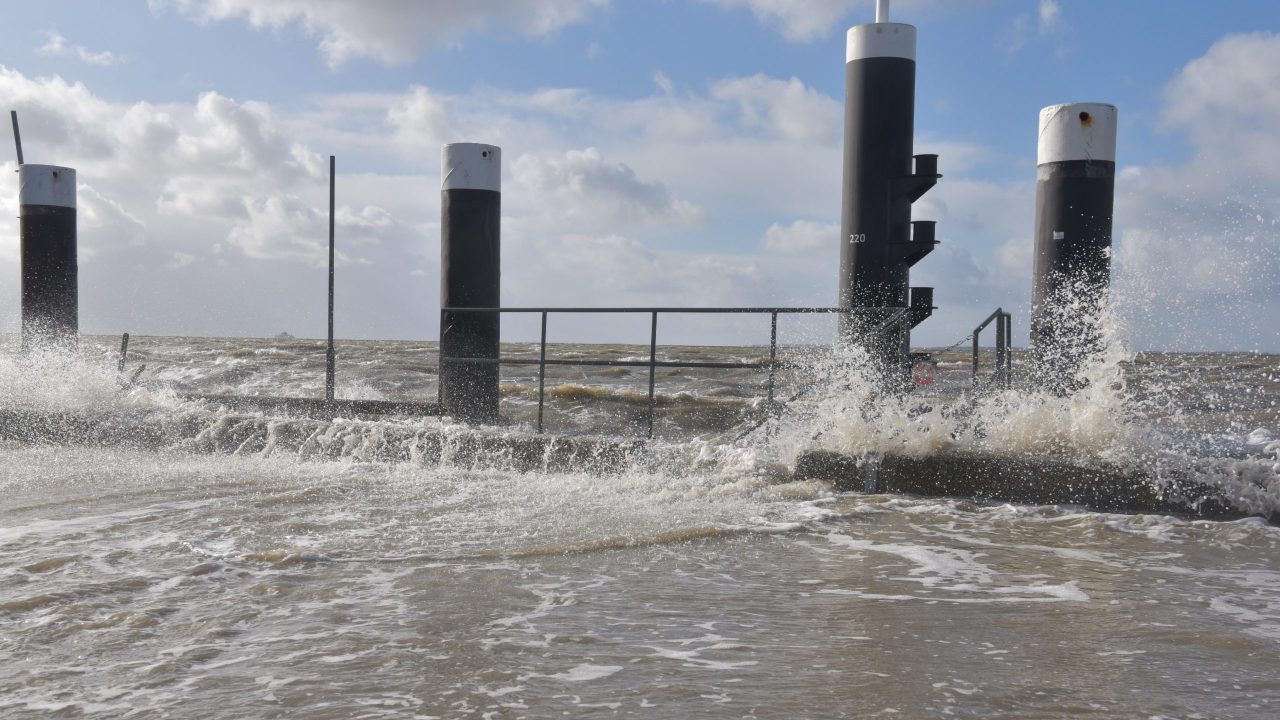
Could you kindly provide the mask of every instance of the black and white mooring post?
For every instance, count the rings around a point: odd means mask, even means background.
[[[1040,384],[1062,393],[1080,385],[1076,376],[1089,355],[1098,349],[1098,315],[1109,288],[1110,276],[1117,126],[1117,107],[1098,103],[1072,103],[1049,106],[1040,111],[1037,157],[1037,183],[1033,288],[1030,322],[1032,377]]]
[[[839,307],[853,310],[840,320],[840,340],[865,347],[891,385],[906,382],[909,376],[910,330],[933,312],[931,288],[910,288],[909,268],[932,251],[936,244],[934,222],[911,222],[911,205],[939,180],[936,155],[913,155],[916,54],[916,27],[888,21],[888,0],[878,0],[876,22],[850,27],[847,37],[845,126],[839,290]],[[875,331],[899,309],[911,310],[885,332]]]
[[[441,236],[441,308],[500,308],[500,201],[501,149],[495,146],[477,143],[456,143],[443,146],[442,157]],[[441,414],[470,422],[492,423],[498,419],[499,391],[499,366],[495,363],[450,362],[458,358],[499,359],[500,323],[499,313],[453,312],[442,309],[439,348],[439,398]]]
[[[19,170],[21,277],[21,340],[23,351],[39,347],[74,348],[78,343],[78,271],[77,248],[76,171],[71,168],[47,165],[21,164]]]

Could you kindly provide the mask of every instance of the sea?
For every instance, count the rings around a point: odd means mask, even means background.
[[[1280,355],[1103,352],[1080,391],[1064,398],[1020,381],[1023,358],[1015,352],[1013,388],[989,381],[990,351],[975,385],[968,348],[937,350],[938,381],[906,396],[885,396],[868,384],[859,359],[819,345],[788,345],[768,404],[768,372],[658,368],[653,439],[648,440],[648,368],[550,367],[546,373],[545,435],[617,448],[608,461],[517,463],[499,448],[537,436],[538,368],[503,368],[501,424],[481,429],[436,417],[295,417],[223,406],[195,395],[323,396],[325,345],[317,340],[171,337],[132,337],[124,372],[118,371],[118,337],[84,337],[77,353],[19,353],[11,337],[0,346],[0,718],[1280,718],[1280,529],[1264,519],[1280,510]],[[1167,472],[1189,473],[1232,499],[1243,519],[1096,512],[1083,507],[846,492],[793,475],[797,456],[816,447],[855,456],[963,452],[1129,465],[1160,482]],[[434,401],[437,346],[429,342],[342,341],[337,345],[339,398]],[[661,346],[662,360],[754,363],[768,358],[768,347]],[[558,344],[549,357],[646,360],[648,346]],[[505,345],[506,356],[537,358],[537,344]],[[28,433],[36,419],[61,431]]]

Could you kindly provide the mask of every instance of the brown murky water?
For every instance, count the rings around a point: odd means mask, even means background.
[[[4,354],[3,405],[66,412],[93,408],[187,428],[191,437],[162,446],[0,443],[0,715],[7,717],[350,718],[749,717],[1272,718],[1280,707],[1280,530],[1257,520],[1220,523],[1156,516],[1100,514],[1067,507],[984,506],[965,501],[840,494],[819,483],[785,482],[796,450],[813,444],[851,451],[890,444],[917,453],[948,446],[999,452],[1075,451],[1084,457],[1196,460],[1218,482],[1264,510],[1280,500],[1280,357],[1152,355],[1109,368],[1125,378],[1123,387],[1059,403],[1021,391],[969,399],[964,356],[945,355],[937,397],[972,403],[964,423],[906,405],[866,413],[856,378],[823,364],[838,392],[808,394],[770,428],[735,441],[733,429],[759,413],[762,376],[671,373],[660,378],[659,436],[648,461],[624,472],[515,472],[451,456],[430,464],[408,451],[380,461],[379,443],[403,442],[405,425],[464,435],[468,430],[434,420],[338,420],[315,431],[311,452],[269,442],[293,421],[258,418],[262,439],[230,454],[209,454],[202,443],[246,418],[175,398],[171,389],[318,395],[324,350],[313,342],[135,338],[133,363],[146,362],[145,387],[118,390],[106,338],[79,359],[31,370]],[[577,385],[551,394],[552,426],[562,432],[641,432],[647,373],[576,372],[554,378]],[[340,395],[429,399],[434,346],[409,343],[344,344]],[[506,433],[526,434],[536,399],[528,371],[506,377]],[[758,357],[760,349],[670,349],[691,357]],[[639,348],[565,347],[561,352],[643,354]],[[789,398],[804,382],[779,377],[779,395]]]

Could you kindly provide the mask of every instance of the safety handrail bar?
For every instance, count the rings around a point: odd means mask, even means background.
[[[869,310],[902,310],[899,306],[885,307],[863,307],[851,308],[829,307],[500,307],[458,307],[448,306],[442,308],[441,312],[502,313],[643,313],[694,314],[702,313],[709,314],[825,314],[842,313],[846,314]]]
[[[1012,354],[1010,350],[1012,331],[1011,314],[998,307],[981,323],[974,330],[972,334],[972,380],[975,385],[979,382],[980,335],[983,330],[994,321],[996,322],[996,369],[992,377],[992,381],[1001,382],[1007,386],[1012,380]]]
[[[701,369],[768,369],[767,402],[770,408],[774,403],[776,370],[795,366],[777,361],[777,318],[784,314],[850,314],[856,312],[891,311],[891,316],[874,329],[875,333],[884,332],[909,315],[909,307],[731,307],[725,308],[681,307],[459,307],[441,307],[441,328],[447,313],[519,313],[540,315],[539,356],[537,360],[523,358],[439,357],[439,363],[455,363],[505,365],[539,365],[537,433],[543,433],[545,396],[545,374],[547,365],[614,367],[649,367],[649,381],[646,416],[648,437],[653,438],[656,372],[659,367]],[[661,361],[656,358],[658,314],[770,314],[770,356],[767,362],[743,363],[724,363]],[[592,313],[651,314],[649,360],[643,361],[572,359],[547,359],[546,354],[546,338],[547,318],[550,313]]]

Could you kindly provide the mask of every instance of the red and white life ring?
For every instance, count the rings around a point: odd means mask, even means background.
[[[931,385],[935,382],[937,373],[937,365],[933,361],[921,360],[914,365],[912,375],[913,380],[916,385],[923,386]]]

